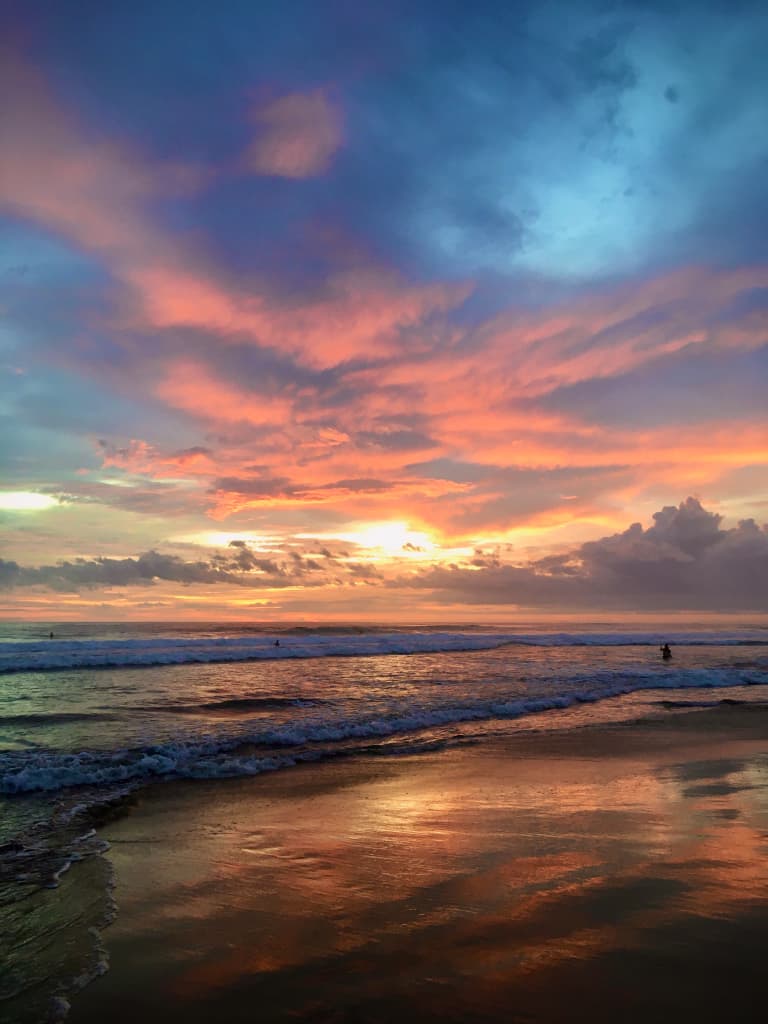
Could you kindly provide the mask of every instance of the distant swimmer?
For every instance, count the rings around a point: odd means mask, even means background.
[[[661,651],[663,660],[667,660],[672,657],[672,653],[669,644],[665,643],[660,649]]]
[[[279,639],[276,639],[274,643],[275,648],[280,646],[280,643]]]
[[[51,631],[49,634],[49,638],[53,638],[54,637],[54,633]]]

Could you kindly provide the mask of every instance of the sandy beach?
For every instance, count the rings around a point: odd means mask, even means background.
[[[104,934],[112,968],[72,1001],[71,1024],[110,1020],[383,1022],[387,1021],[762,1020],[762,967],[768,924],[768,709],[725,705],[692,713],[670,709],[662,719],[557,732],[514,735],[416,757],[338,760],[245,780],[165,784],[146,792],[129,815],[105,827],[115,871],[119,917]]]

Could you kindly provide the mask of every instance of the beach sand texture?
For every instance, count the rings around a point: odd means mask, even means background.
[[[129,815],[105,827],[117,880],[118,919],[105,933],[112,969],[72,1000],[71,1024],[110,1021],[270,1021],[355,1022],[755,1021],[763,1019],[763,964],[768,935],[768,713],[765,708],[727,706],[628,724],[513,736],[416,757],[339,760],[245,780],[165,784],[146,792]]]

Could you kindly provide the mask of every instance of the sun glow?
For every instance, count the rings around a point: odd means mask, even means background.
[[[318,539],[333,539],[355,544],[371,553],[378,553],[390,556],[430,556],[437,548],[435,541],[425,532],[410,529],[409,525],[402,521],[386,521],[364,524],[357,529],[331,534],[313,535]]]
[[[0,510],[17,511],[38,511],[50,508],[58,504],[57,498],[35,492],[15,491],[9,491],[0,493]]]

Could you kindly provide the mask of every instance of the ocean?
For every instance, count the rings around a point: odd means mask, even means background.
[[[580,728],[591,723],[631,719],[728,701],[763,701],[768,680],[768,628],[757,626],[740,629],[626,629],[594,623],[559,632],[544,624],[509,626],[340,627],[160,624],[81,624],[5,623],[0,632],[0,1017],[21,1023],[64,1018],[72,995],[108,968],[108,926],[117,913],[111,864],[99,827],[112,816],[128,812],[144,787],[172,780],[244,777],[338,757],[404,757],[455,745],[479,743],[504,731]],[[663,662],[658,647],[671,643],[673,658]]]

